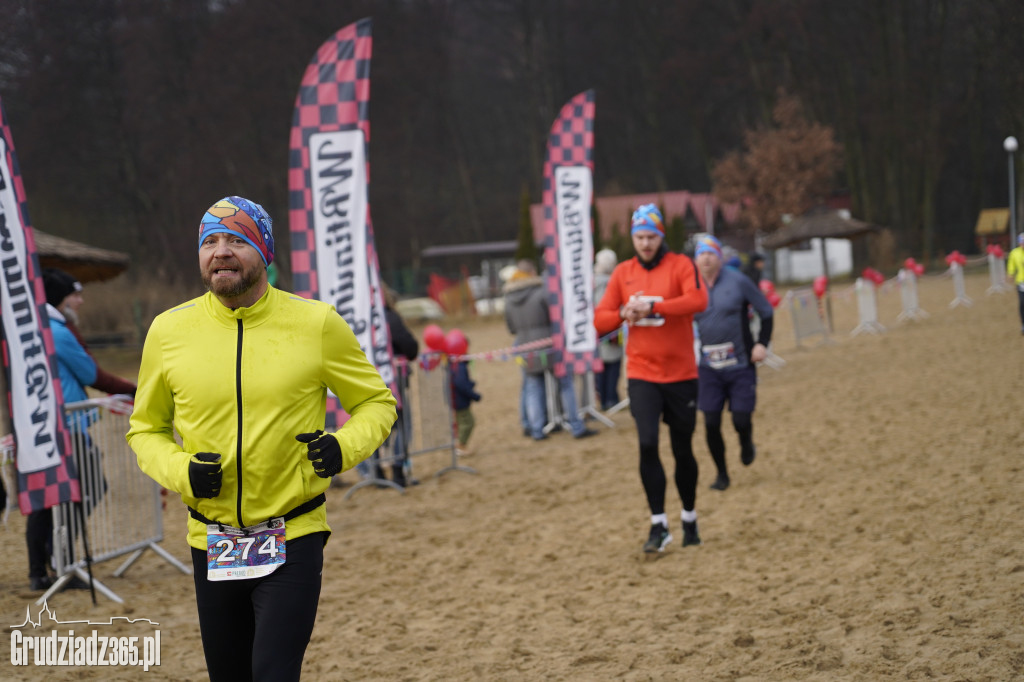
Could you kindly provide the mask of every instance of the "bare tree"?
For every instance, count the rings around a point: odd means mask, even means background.
[[[745,133],[746,151],[729,153],[713,167],[714,193],[722,202],[743,202],[745,217],[752,230],[769,233],[778,228],[784,214],[798,215],[823,202],[833,189],[837,172],[841,163],[841,149],[831,128],[806,119],[799,99],[780,90],[773,112],[774,127],[762,127]]]

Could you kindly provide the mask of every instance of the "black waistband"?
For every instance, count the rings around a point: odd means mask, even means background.
[[[283,515],[284,521],[289,521],[297,517],[312,511],[326,502],[326,495],[322,492],[321,494],[301,504]],[[192,518],[205,524],[229,525],[214,521],[209,519],[196,510],[191,507],[187,507]]]

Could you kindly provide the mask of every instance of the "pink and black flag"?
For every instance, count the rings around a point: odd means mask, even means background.
[[[545,279],[547,286],[556,375],[563,376],[568,368],[575,374],[583,374],[589,370],[599,371],[604,367],[596,355],[597,337],[593,322],[593,246],[591,220],[593,157],[594,90],[588,90],[577,95],[564,105],[551,128],[544,167],[542,201],[544,213]]]
[[[80,500],[80,491],[71,451],[70,440],[64,419],[63,403],[41,272],[26,203],[26,197],[7,116],[0,101],[0,252],[0,324],[4,373],[16,447],[19,507],[23,514],[52,507],[63,502]]]
[[[344,27],[320,46],[304,73],[297,96],[291,132],[289,159],[289,211],[293,281],[296,294],[332,303],[353,330],[364,352],[396,395],[395,372],[388,331],[368,199],[369,171],[368,148],[370,128],[368,116],[372,41],[369,17]],[[328,406],[327,428],[336,428],[347,419],[334,398]]]

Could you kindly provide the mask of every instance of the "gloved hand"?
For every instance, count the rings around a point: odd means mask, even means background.
[[[311,433],[300,433],[294,437],[298,441],[307,444],[307,457],[312,463],[314,471],[320,478],[328,478],[341,472],[342,466],[342,454],[340,445],[335,437],[331,434],[325,434],[321,429]]]
[[[193,496],[199,498],[213,498],[218,496],[221,488],[222,480],[222,469],[220,463],[221,455],[216,453],[201,452],[194,454],[189,463],[189,478]]]

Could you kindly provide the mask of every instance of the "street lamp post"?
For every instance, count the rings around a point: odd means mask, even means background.
[[[1014,175],[1014,153],[1017,151],[1018,145],[1017,139],[1013,136],[1009,136],[1004,141],[1003,145],[1008,154],[1009,201],[1010,219],[1010,238],[1009,249],[1016,248],[1016,231],[1017,227],[1016,206],[1016,185]]]

